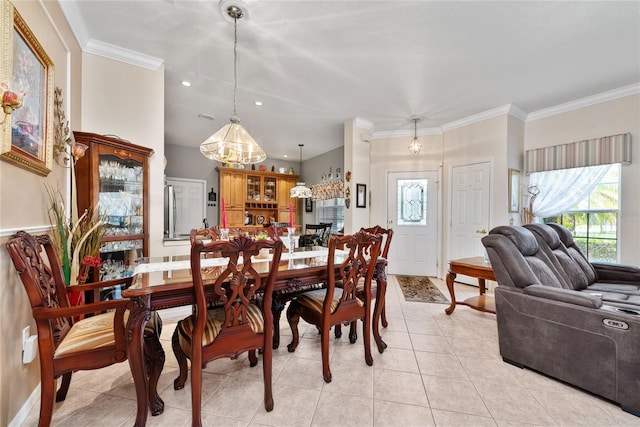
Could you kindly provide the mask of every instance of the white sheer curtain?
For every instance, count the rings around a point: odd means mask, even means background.
[[[533,194],[538,193],[533,202],[532,209],[536,221],[541,221],[542,218],[558,215],[572,208],[589,194],[605,175],[611,166],[611,164],[596,166],[531,173],[529,177],[529,191]]]

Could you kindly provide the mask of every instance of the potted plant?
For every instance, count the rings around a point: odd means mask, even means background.
[[[269,254],[269,249],[267,248],[261,248],[256,258],[268,258]],[[258,240],[264,240],[268,238],[268,234],[264,231],[260,231],[256,236],[257,241]]]
[[[87,210],[78,218],[69,217],[64,206],[64,202],[60,189],[47,188],[50,201],[49,216],[52,227],[51,236],[62,266],[65,281],[68,286],[85,283],[89,277],[89,272],[92,267],[97,268],[102,264],[99,255],[100,244],[105,232],[103,224],[103,219],[95,211]]]

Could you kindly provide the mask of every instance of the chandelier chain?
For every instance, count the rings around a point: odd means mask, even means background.
[[[234,78],[233,101],[233,113],[234,117],[237,117],[236,101],[237,83],[237,16],[234,15]]]

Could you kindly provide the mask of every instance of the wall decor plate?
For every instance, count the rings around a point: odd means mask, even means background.
[[[264,218],[265,220],[264,216],[260,215],[256,217],[256,223],[260,225],[264,224]]]

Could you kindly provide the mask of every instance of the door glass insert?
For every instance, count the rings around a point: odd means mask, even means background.
[[[409,226],[414,225],[427,226],[427,179],[397,179],[397,219],[398,225]]]
[[[143,168],[141,163],[131,159],[124,160],[112,155],[99,155],[99,211],[104,220],[106,230],[105,236],[113,236],[139,234],[143,234]]]

